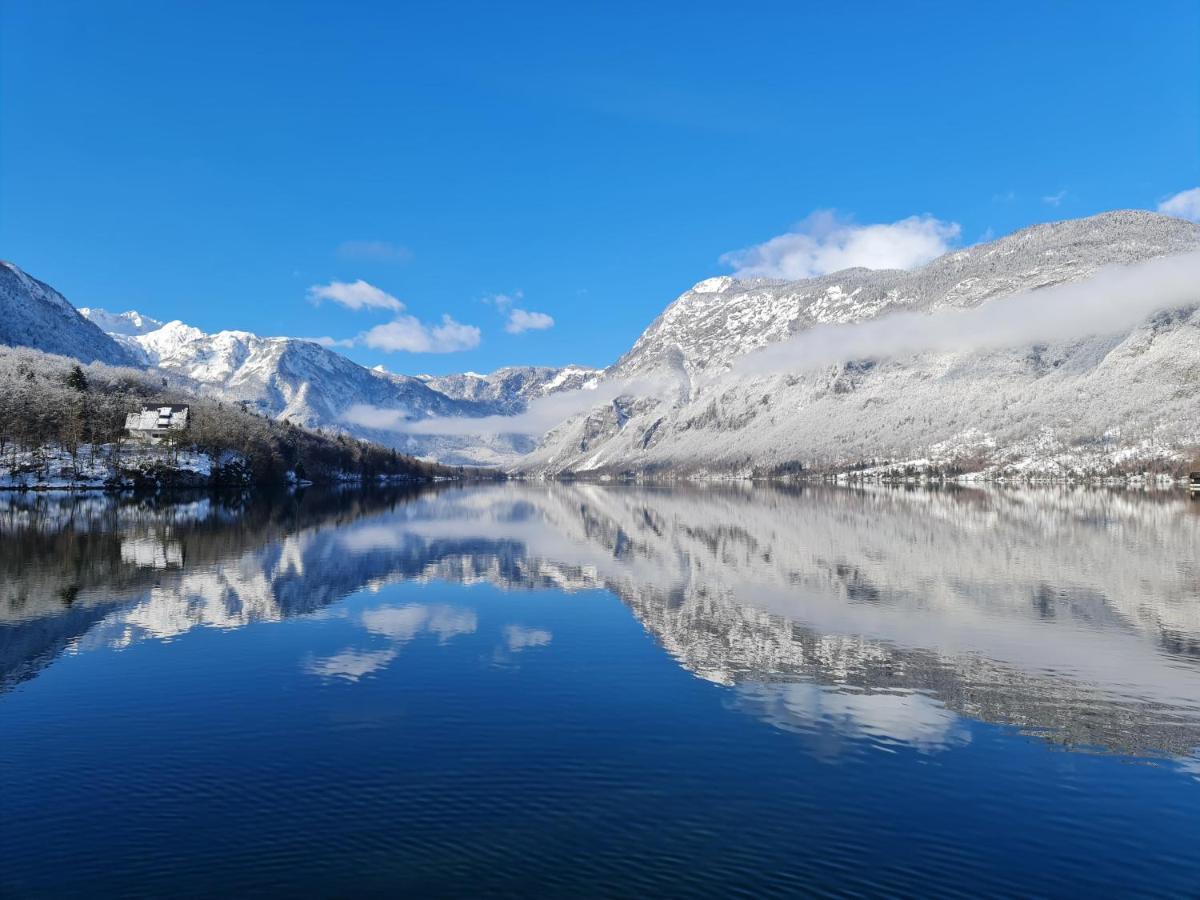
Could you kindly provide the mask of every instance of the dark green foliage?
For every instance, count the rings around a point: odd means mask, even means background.
[[[89,383],[86,375],[80,365],[76,364],[72,368],[66,380],[66,386],[80,393],[87,392],[89,387]]]

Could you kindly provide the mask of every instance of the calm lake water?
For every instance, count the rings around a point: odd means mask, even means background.
[[[192,497],[152,500],[0,495],[0,895],[669,895],[864,894],[1193,895],[1200,893],[1200,504],[1183,495],[1066,490],[710,489],[500,484],[407,494],[308,493],[271,499]]]

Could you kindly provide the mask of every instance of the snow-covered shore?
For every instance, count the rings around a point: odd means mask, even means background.
[[[216,463],[206,454],[198,451],[140,445],[101,445],[81,444],[72,452],[62,446],[50,445],[27,450],[9,449],[0,454],[0,490],[67,490],[126,489],[143,485],[204,487],[214,482],[214,472],[220,482],[246,483],[247,479],[240,458],[230,453]]]

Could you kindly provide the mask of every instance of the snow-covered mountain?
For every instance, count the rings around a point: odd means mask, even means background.
[[[30,276],[12,263],[0,261],[0,343],[15,346],[25,346],[51,353],[73,357],[85,362],[102,362],[117,365],[128,365],[133,361],[119,344],[77,311],[62,295],[46,284]]]
[[[553,367],[521,366],[502,368],[486,375],[471,372],[442,376],[418,376],[430,387],[450,397],[491,404],[499,414],[509,415],[521,412],[529,401],[560,391],[575,390],[594,384],[603,374],[603,370],[577,366]]]
[[[265,415],[310,427],[339,429],[414,454],[453,464],[509,464],[533,447],[533,441],[516,436],[450,437],[404,434],[347,423],[342,416],[350,405],[363,404],[401,413],[408,420],[442,417],[473,417],[520,412],[530,399],[577,386],[598,373],[582,368],[513,367],[488,375],[406,376],[360,366],[339,353],[308,341],[284,337],[263,337],[244,331],[225,331],[209,334],[180,321],[162,322],[133,311],[118,313],[87,307],[80,312],[107,331],[139,363],[182,376],[201,390],[231,401],[248,403]]]
[[[890,313],[935,317],[980,309],[1023,292],[1087,280],[1105,266],[1138,262],[1200,249],[1200,225],[1148,212],[1125,211],[1028,228],[1007,237],[950,253],[914,271],[851,269],[797,282],[721,277],[703,280],[670,304],[617,363],[606,370],[512,366],[487,375],[407,376],[362,367],[331,349],[293,338],[266,338],[238,330],[206,334],[179,321],[165,323],[137,314],[82,310],[108,337],[81,320],[69,329],[48,326],[74,313],[58,293],[9,266],[0,271],[0,309],[16,308],[0,325],[0,339],[78,356],[159,367],[216,396],[252,404],[264,414],[310,426],[335,428],[448,463],[500,465],[537,474],[739,474],[902,466],[953,472],[982,470],[1053,474],[1137,470],[1162,462],[1177,467],[1200,446],[1200,295],[1136,322],[1040,343],[885,353],[818,364],[802,357],[764,370],[743,365],[753,353],[829,325],[891,324]],[[345,422],[348,407],[360,403],[408,420],[513,414],[546,395],[600,385],[593,408],[562,423],[537,444],[536,436],[436,436],[373,429]]]
[[[110,336],[129,337],[148,334],[162,328],[165,322],[145,316],[135,311],[113,314],[98,308],[80,307],[79,313],[91,321]]]
[[[98,308],[80,311],[95,322],[114,327],[111,336],[122,343],[140,363],[180,375],[218,396],[252,405],[266,415],[310,427],[343,427],[342,414],[351,403],[366,403],[402,411],[408,418],[419,419],[432,415],[453,416],[489,414],[492,408],[469,401],[452,398],[428,387],[421,379],[368,369],[331,350],[309,341],[284,337],[262,337],[249,332],[230,330],[209,334],[179,321],[162,323],[133,311],[114,314]]]
[[[657,397],[626,395],[558,427],[522,465],[540,473],[709,472],[745,473],[807,467],[846,468],[868,461],[909,462],[928,467],[1016,466],[1051,472],[1083,468],[1095,471],[1191,453],[1200,443],[1200,313],[1195,305],[1152,316],[1128,330],[1014,348],[917,353],[812,367],[797,359],[795,369],[762,374],[731,369],[749,353],[825,324],[863,323],[893,312],[977,307],[1016,293],[1085,279],[1104,266],[1141,261],[1200,248],[1200,226],[1162,215],[1127,211],[1027,228],[1001,239],[948,254],[914,271],[847,270],[799,282],[713,278],[701,282],[675,300],[606,375],[617,381],[655,376],[668,386]]]

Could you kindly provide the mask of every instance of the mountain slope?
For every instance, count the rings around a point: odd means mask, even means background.
[[[116,314],[90,307],[81,312],[100,325],[140,363],[174,373],[211,396],[247,404],[266,416],[310,427],[338,429],[416,455],[435,458],[449,464],[482,465],[509,464],[533,447],[533,440],[519,436],[453,437],[414,435],[348,424],[343,417],[350,405],[365,404],[398,413],[411,422],[432,417],[473,417],[520,412],[530,399],[579,386],[597,373],[583,368],[513,367],[489,375],[407,376],[363,367],[334,351],[308,341],[283,337],[268,338],[242,331],[223,331],[211,335],[179,321],[164,323],[132,311]]]
[[[544,474],[648,472],[743,473],[808,468],[845,469],[866,461],[913,462],[928,467],[1007,466],[1056,474],[1068,469],[1108,470],[1149,458],[1166,459],[1200,444],[1200,317],[1195,306],[1149,318],[1126,332],[1000,350],[923,353],[808,368],[798,359],[795,370],[764,376],[730,371],[736,361],[753,351],[827,323],[862,323],[891,312],[975,307],[1017,292],[1085,279],[1104,265],[1134,262],[1200,248],[1200,226],[1151,213],[1121,212],[1037,226],[989,243],[954,252],[912,272],[853,269],[799,282],[704,280],[672,303],[607,375],[615,380],[657,375],[673,386],[660,397],[626,396],[558,427],[522,465]]]
[[[25,346],[56,354],[70,356],[85,362],[101,362],[117,365],[129,364],[133,361],[120,345],[82,315],[57,291],[8,262],[0,262],[0,343],[12,346]]]
[[[469,372],[444,376],[418,376],[431,388],[450,397],[491,404],[498,414],[510,415],[521,412],[529,401],[562,391],[580,389],[595,382],[603,374],[603,370],[570,365],[561,368],[532,366],[504,367],[486,375]]]
[[[245,403],[257,409],[260,413],[309,427],[341,427],[341,415],[351,403],[365,403],[401,410],[406,418],[418,419],[433,415],[482,415],[492,411],[473,402],[456,400],[429,388],[421,379],[368,369],[333,351],[312,342],[284,337],[263,337],[244,331],[222,331],[210,335],[176,320],[162,325],[135,312],[112,314],[100,309],[88,309],[85,313],[95,321],[114,325],[122,331],[113,332],[142,363],[181,375],[224,399]],[[160,327],[143,327],[152,322]]]
[[[98,308],[81,307],[78,312],[106,333],[114,337],[130,337],[147,334],[162,328],[165,323],[156,319],[144,316],[135,311],[113,314]]]

